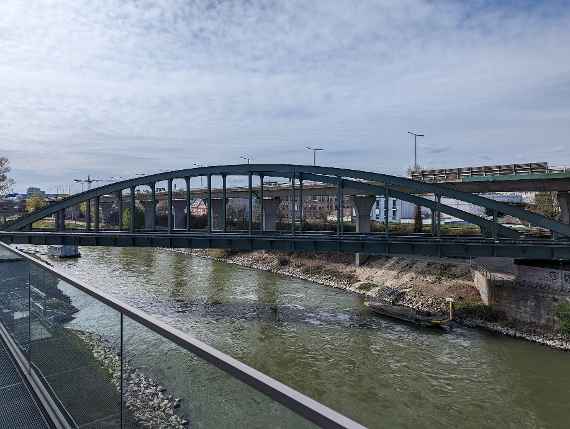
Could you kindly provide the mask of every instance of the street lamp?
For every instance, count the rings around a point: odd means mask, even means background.
[[[313,151],[313,166],[316,166],[316,152],[319,151],[323,151],[324,149],[325,148],[315,147],[306,146],[306,149]]]
[[[420,134],[408,131],[409,134],[414,136],[414,171],[417,171],[418,167],[417,160],[417,137],[422,137],[426,136],[424,134]]]
[[[250,159],[252,162],[252,160],[249,156],[245,155],[241,155],[240,158],[246,160],[248,165],[250,164]]]
[[[204,167],[205,165],[203,164],[194,162],[193,165],[193,166],[198,167]],[[203,177],[201,174],[200,179],[201,185],[199,186],[203,187]]]

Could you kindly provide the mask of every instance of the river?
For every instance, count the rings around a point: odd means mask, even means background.
[[[167,322],[371,428],[439,428],[443,427],[567,428],[570,405],[570,354],[527,342],[460,327],[449,333],[433,332],[370,315],[361,298],[349,293],[308,282],[160,249],[114,248],[83,248],[80,259],[55,261],[56,266],[100,289]],[[189,414],[194,427],[299,427],[298,420],[273,408],[269,417],[258,418],[240,402],[240,397],[256,397],[248,389],[188,357],[171,360],[161,338],[127,325],[126,332],[131,334],[127,354],[137,366],[145,368],[183,399],[183,410]],[[90,329],[105,324],[115,326],[98,306],[81,305],[80,299],[74,299],[81,310],[70,326]],[[257,396],[253,403],[265,410],[268,403]]]

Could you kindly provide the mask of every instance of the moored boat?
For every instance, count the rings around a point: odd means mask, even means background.
[[[365,304],[375,313],[384,316],[414,324],[421,326],[448,330],[450,319],[443,314],[433,315],[429,313],[425,313],[408,307],[377,302],[370,302],[370,301]]]

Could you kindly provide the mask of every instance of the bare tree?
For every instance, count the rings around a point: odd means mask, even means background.
[[[10,171],[9,160],[5,157],[0,157],[0,196],[3,196],[9,192],[14,182],[15,181],[7,176]]]

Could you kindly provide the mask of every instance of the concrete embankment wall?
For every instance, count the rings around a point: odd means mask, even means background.
[[[515,275],[509,279],[494,275],[483,269],[475,268],[473,274],[475,286],[478,290],[484,303],[491,305],[498,311],[504,313],[507,319],[537,326],[551,330],[556,330],[560,328],[560,321],[556,314],[562,303],[570,304],[570,271],[547,268],[518,265],[515,271]]]

